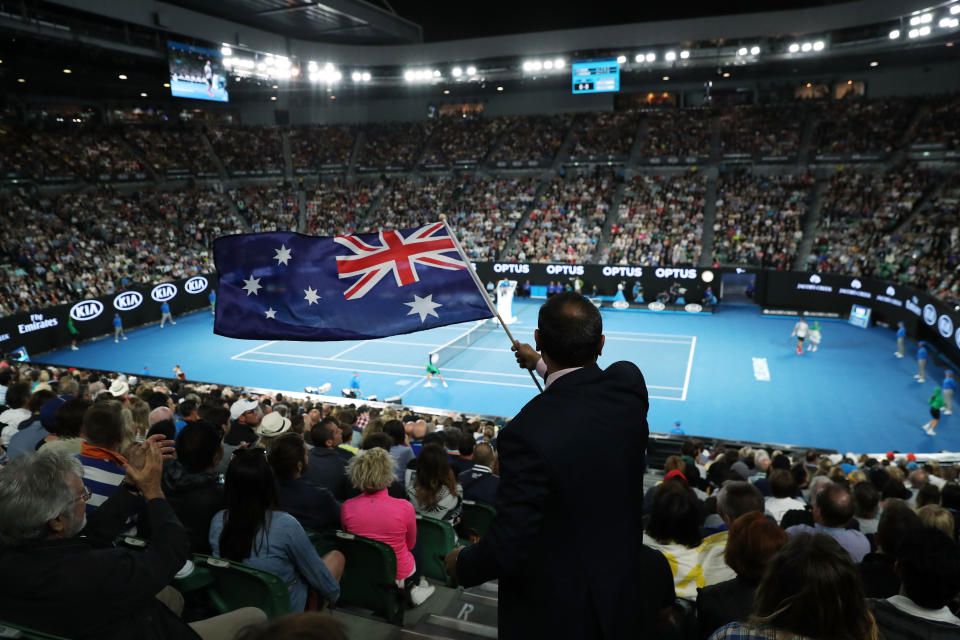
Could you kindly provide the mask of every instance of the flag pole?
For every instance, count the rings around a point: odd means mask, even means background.
[[[446,229],[458,252],[466,265],[467,269],[474,281],[490,310],[494,315],[506,333],[512,345],[516,342],[507,325],[503,320],[492,301],[483,287],[482,283],[474,269],[471,262],[467,257],[452,228],[449,224],[445,214],[441,214],[440,219]],[[528,370],[539,391],[543,391],[541,384],[532,370]]]

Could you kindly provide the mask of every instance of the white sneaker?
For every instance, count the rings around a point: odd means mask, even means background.
[[[123,341],[124,340],[127,340],[127,337],[126,336],[122,336]]]
[[[427,584],[426,586],[422,583],[415,586],[411,589],[410,596],[414,607],[418,606],[424,602],[435,592],[436,588],[435,586]]]
[[[917,381],[919,383],[924,383],[925,381],[925,379],[923,378],[918,378]]]
[[[443,380],[443,385],[444,387],[448,387],[448,384],[444,381]]]
[[[71,350],[75,350],[73,351],[79,350],[77,349],[79,348],[74,345],[72,345],[71,348]]]
[[[115,343],[119,343],[119,340],[117,339],[115,339]]]
[[[428,382],[423,386],[427,387],[431,387],[433,386],[432,383]]]
[[[918,379],[920,377],[919,374],[915,374],[914,373],[913,378]]]
[[[171,321],[171,323],[172,325],[176,325],[176,322]]]
[[[944,410],[943,414],[944,413],[946,415],[952,415],[952,410]]]

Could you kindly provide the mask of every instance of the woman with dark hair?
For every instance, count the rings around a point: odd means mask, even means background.
[[[668,559],[673,575],[677,597],[693,600],[697,595],[697,588],[733,579],[735,575],[733,571],[724,561],[723,555],[727,534],[723,532],[704,538],[700,534],[701,516],[701,507],[694,493],[681,478],[668,478],[656,490],[648,524],[643,536],[643,544],[661,552]]]
[[[433,443],[424,446],[417,460],[416,469],[406,469],[406,483],[407,495],[418,514],[455,524],[459,521],[462,505],[462,490],[456,479],[443,446]]]
[[[333,551],[321,557],[311,543],[299,522],[289,514],[278,510],[278,501],[276,481],[264,449],[236,449],[227,470],[225,482],[226,509],[218,512],[211,522],[209,537],[214,556],[226,558],[273,574],[281,578],[288,586],[290,598],[290,610],[294,612],[317,608],[314,602],[308,608],[308,586],[333,604],[340,596],[339,580],[343,572],[344,558],[340,552]]]
[[[768,564],[758,587],[750,619],[746,623],[734,622],[723,626],[710,636],[710,640],[745,640],[805,638],[840,640],[879,640],[877,625],[868,607],[859,573],[848,552],[834,539],[824,534],[800,534],[791,537]]]
[[[737,574],[737,578],[699,589],[697,598],[698,638],[706,639],[714,631],[726,623],[737,620],[745,620],[750,614],[756,589],[767,563],[788,540],[786,532],[760,512],[754,511],[741,516],[731,524],[724,554],[725,561]]]

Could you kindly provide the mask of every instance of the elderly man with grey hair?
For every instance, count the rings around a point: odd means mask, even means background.
[[[233,637],[241,628],[266,618],[260,610],[247,608],[188,625],[155,596],[168,586],[189,556],[189,537],[164,497],[161,487],[163,441],[149,438],[140,459],[124,464],[127,479],[88,519],[84,506],[90,494],[82,482],[83,469],[75,457],[63,452],[24,453],[0,471],[0,563],[9,579],[0,581],[0,619],[38,631],[73,638],[106,640],[132,638],[147,640],[166,638],[187,639]],[[128,517],[145,506],[154,528],[147,549],[140,551],[112,548],[112,544]]]

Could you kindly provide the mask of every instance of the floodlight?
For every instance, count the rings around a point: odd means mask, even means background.
[[[533,70],[533,65],[532,61],[525,61],[522,66],[524,72],[529,72]]]
[[[915,38],[919,36],[919,30],[917,29],[911,29],[908,33],[908,38]]]
[[[452,76],[457,78],[461,77],[461,76],[463,72],[461,68],[459,67],[453,67],[451,71]]]
[[[742,47],[738,49],[737,54],[739,56],[743,56],[747,55],[748,51],[747,47]]]
[[[637,54],[635,57],[635,62],[639,63],[642,62],[643,62],[644,58],[643,54]]]
[[[683,59],[688,59],[690,55],[690,53],[688,50],[684,50],[680,52],[680,58]]]
[[[951,6],[949,11],[951,15],[955,15],[960,14],[960,4],[955,4]]]
[[[677,56],[676,52],[673,51],[669,51],[665,53],[665,60],[669,62],[675,61]]]
[[[436,78],[440,78],[442,74],[441,73],[439,70],[433,70],[432,75]]]
[[[812,50],[813,48],[813,44],[809,42],[806,42],[801,45],[801,51],[804,52],[808,52]]]
[[[66,74],[71,74],[72,72],[72,70],[68,68],[64,68],[66,69],[63,69],[63,73]]]
[[[788,50],[790,53],[795,53],[799,51],[800,49],[800,45],[796,43],[793,43],[789,45]]]
[[[879,64],[879,62],[875,61],[871,61],[869,66],[872,67],[877,67]]]
[[[266,64],[262,62],[257,64],[257,69],[260,71],[264,71],[266,68]]]
[[[617,60],[618,64],[622,64],[626,63],[626,56],[622,55],[618,55]]]
[[[930,34],[932,29],[928,26],[924,26],[919,28],[919,35],[922,36],[926,36]]]
[[[141,92],[140,95],[140,97],[148,97],[148,94],[145,92]]]
[[[564,67],[565,66],[565,62],[563,58],[555,58],[554,61],[554,68],[556,69],[560,69]]]
[[[813,50],[816,51],[820,51],[824,49],[825,45],[826,44],[822,41],[817,40],[819,41],[814,42],[813,45]]]
[[[359,71],[356,71],[352,72],[351,77],[354,82],[360,82],[362,79],[362,75]]]
[[[894,40],[899,38],[901,34],[900,30],[896,29],[889,31],[889,39]]]
[[[308,66],[308,70],[312,72],[317,70],[318,66],[316,62],[314,61],[309,61]]]
[[[275,96],[271,96],[270,99],[272,101],[276,101],[277,99],[277,97]]]
[[[404,79],[408,82],[412,82],[416,79],[416,75],[414,71],[410,70],[406,70],[404,73]]]
[[[121,80],[127,80],[128,77],[126,75],[122,74],[121,74],[117,77]]]
[[[645,58],[646,62],[651,63],[655,61],[656,59],[656,54],[652,52],[646,54]]]
[[[291,76],[296,77],[300,75],[300,68],[295,66],[290,69],[290,72]]]
[[[909,22],[910,26],[916,26],[920,24],[920,17],[918,16],[915,16],[911,17]]]
[[[475,67],[471,66],[467,68],[466,72],[468,76],[472,76],[476,75],[477,71]]]
[[[933,18],[933,14],[931,13],[925,13],[920,16],[920,23],[923,24],[928,24],[932,22]]]
[[[662,79],[664,81],[669,81],[670,79],[670,77],[668,76],[663,76]]]
[[[531,66],[533,71],[538,71],[542,70],[543,66],[542,62],[538,60],[537,61],[533,61]]]
[[[498,86],[497,89],[498,92],[502,92],[503,91],[503,87],[502,86]]]
[[[750,51],[751,55],[757,56],[760,52],[760,47],[758,46],[753,46]]]
[[[543,65],[544,69],[549,70],[553,69],[554,65],[554,64],[552,60],[544,60]]]
[[[365,83],[370,81],[372,77],[370,72],[363,72],[362,75],[362,79]]]
[[[223,56],[231,56],[232,54],[232,49],[228,46],[225,45],[221,48],[221,52]]]
[[[956,28],[960,23],[960,19],[946,17],[940,20],[939,25],[942,28]]]

